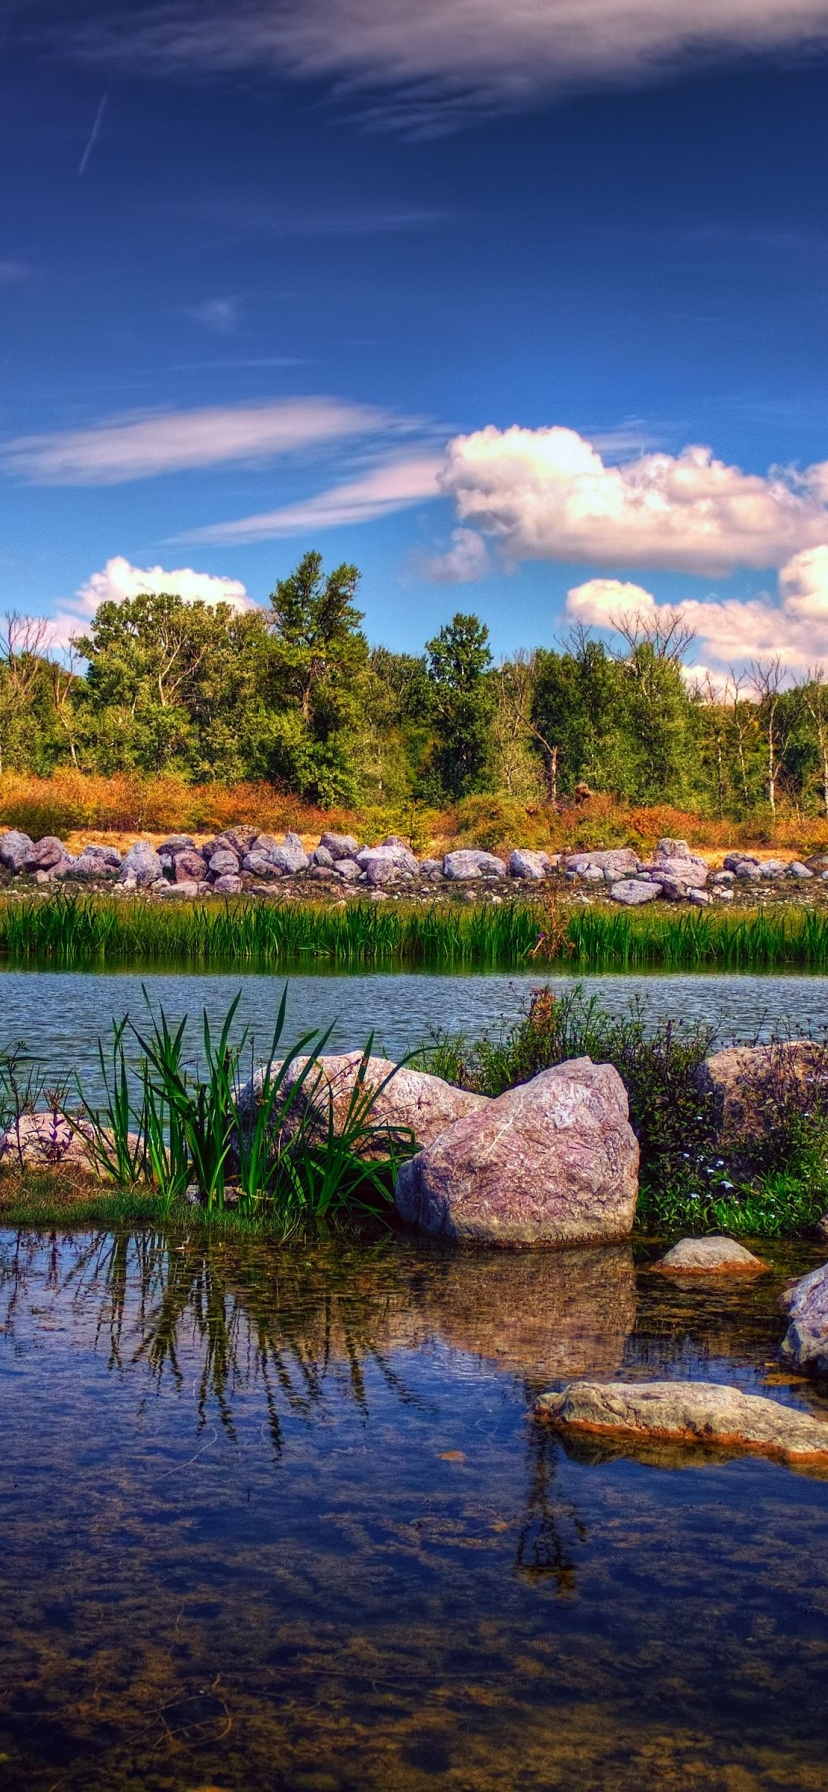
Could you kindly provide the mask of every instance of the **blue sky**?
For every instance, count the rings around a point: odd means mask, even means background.
[[[600,626],[622,610],[682,602],[697,630],[696,661],[714,670],[778,651],[792,676],[828,650],[828,187],[827,0],[698,0],[704,41],[682,40],[671,0],[420,0],[281,0],[117,6],[0,3],[0,562],[7,605],[56,618],[64,636],[105,596],[183,569],[236,582],[229,593],[261,601],[308,547],[358,563],[370,637],[413,650],[457,608],[474,609],[488,622],[497,653],[554,640],[573,618]]]

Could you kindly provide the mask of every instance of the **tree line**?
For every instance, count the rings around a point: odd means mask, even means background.
[[[87,630],[62,657],[50,650],[48,622],[10,611],[0,636],[0,768],[46,775],[67,763],[88,772],[174,773],[190,783],[260,780],[324,807],[414,801],[441,806],[476,793],[501,793],[526,802],[567,803],[592,790],[638,805],[668,803],[733,820],[779,807],[828,814],[828,681],[818,665],[790,687],[778,660],[762,662],[717,684],[689,679],[684,659],[692,638],[678,612],[656,622],[644,615],[617,619],[614,649],[579,627],[556,647],[517,653],[495,665],[486,626],[473,614],[457,613],[416,656],[369,646],[356,600],[360,573],[346,563],[326,573],[320,554],[308,553],[272,593],[269,608],[238,612],[161,593],[101,604]]]

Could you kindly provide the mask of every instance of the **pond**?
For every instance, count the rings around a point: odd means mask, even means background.
[[[190,1014],[194,1048],[202,1006],[220,1024],[235,994],[240,990],[239,1025],[250,1025],[262,1047],[268,1044],[285,979],[283,975],[154,974],[5,971],[0,978],[0,1045],[22,1039],[41,1058],[47,1078],[59,1079],[77,1069],[91,1095],[98,1091],[97,1038],[128,1010],[136,1021],[146,1016],[142,984],[155,1007],[162,1002],[172,1018]],[[332,1049],[361,1047],[373,1031],[376,1049],[396,1058],[427,1040],[434,1029],[460,1030],[475,1038],[518,1014],[532,987],[541,981],[560,991],[573,986],[573,977],[544,975],[536,970],[522,975],[489,974],[461,975],[415,973],[315,974],[291,976],[286,1038],[291,1042],[306,1030],[335,1024]],[[817,1036],[828,1022],[825,979],[817,976],[661,975],[593,975],[582,982],[607,1008],[621,1012],[639,998],[649,1019],[700,1020],[717,1027],[721,1042],[765,1036],[780,1026]]]
[[[268,1242],[153,1235],[19,1235],[0,1233],[0,1382],[3,1399],[0,1765],[9,1792],[207,1792],[554,1792],[649,1792],[668,1787],[737,1792],[828,1788],[828,1481],[753,1458],[652,1466],[603,1449],[572,1451],[528,1416],[536,1392],[571,1375],[686,1376],[731,1382],[828,1416],[828,1397],[775,1375],[781,1280],[815,1261],[808,1249],[774,1250],[773,1273],[746,1287],[679,1289],[635,1266],[628,1246],[550,1254],[446,1254],[411,1243],[280,1249]]]

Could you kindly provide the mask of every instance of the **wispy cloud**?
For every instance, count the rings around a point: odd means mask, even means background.
[[[101,129],[108,100],[108,93],[104,93],[99,103],[90,134],[85,146],[78,169],[78,176],[84,175]]]
[[[271,511],[205,527],[176,538],[180,541],[218,544],[251,543],[314,531],[369,522],[440,496],[437,480],[443,459],[431,453],[404,459],[396,459],[374,468],[352,481],[339,484],[298,503]]]
[[[828,32],[827,0],[697,0],[685,7],[659,0],[458,0],[314,0],[167,0],[162,4],[104,19],[74,37],[81,54],[162,70],[256,70],[330,81],[342,95],[366,95],[362,109],[374,121],[424,131],[458,122],[469,113],[531,106],[544,96],[570,89],[655,80],[674,70],[735,55],[754,55],[824,45]]]
[[[13,439],[0,448],[0,465],[33,483],[59,485],[105,485],[234,462],[257,462],[341,441],[405,431],[405,421],[375,408],[324,396],[124,416],[107,419],[91,427]]]
[[[234,296],[211,298],[189,309],[189,317],[206,329],[218,335],[232,335],[238,322],[238,301]]]

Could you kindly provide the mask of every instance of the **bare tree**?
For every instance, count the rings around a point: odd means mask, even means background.
[[[681,608],[665,608],[653,614],[645,610],[617,614],[610,618],[611,626],[623,639],[630,655],[634,657],[642,646],[648,645],[656,659],[682,665],[685,655],[695,638],[695,632],[685,621]]]
[[[42,667],[45,650],[49,642],[51,630],[48,619],[28,616],[15,610],[4,612],[0,629],[0,670],[2,677],[0,684],[0,773],[5,769],[9,734],[21,718],[30,700]]]
[[[510,660],[503,662],[498,671],[502,705],[512,740],[533,740],[541,749],[546,797],[551,806],[556,806],[558,799],[558,746],[548,741],[533,716],[533,702],[537,665],[537,653],[518,650]]]
[[[820,761],[820,777],[823,808],[828,816],[828,686],[823,665],[819,663],[808,670],[797,684],[800,703],[807,713],[813,725]]]
[[[51,651],[46,655],[55,711],[58,721],[65,734],[73,766],[78,769],[72,698],[78,679],[78,668],[83,658],[74,640],[70,640],[63,661]]]
[[[771,813],[775,818],[778,781],[783,760],[786,742],[780,709],[783,673],[780,656],[769,660],[751,662],[750,677],[759,707],[765,742],[766,786]]]

